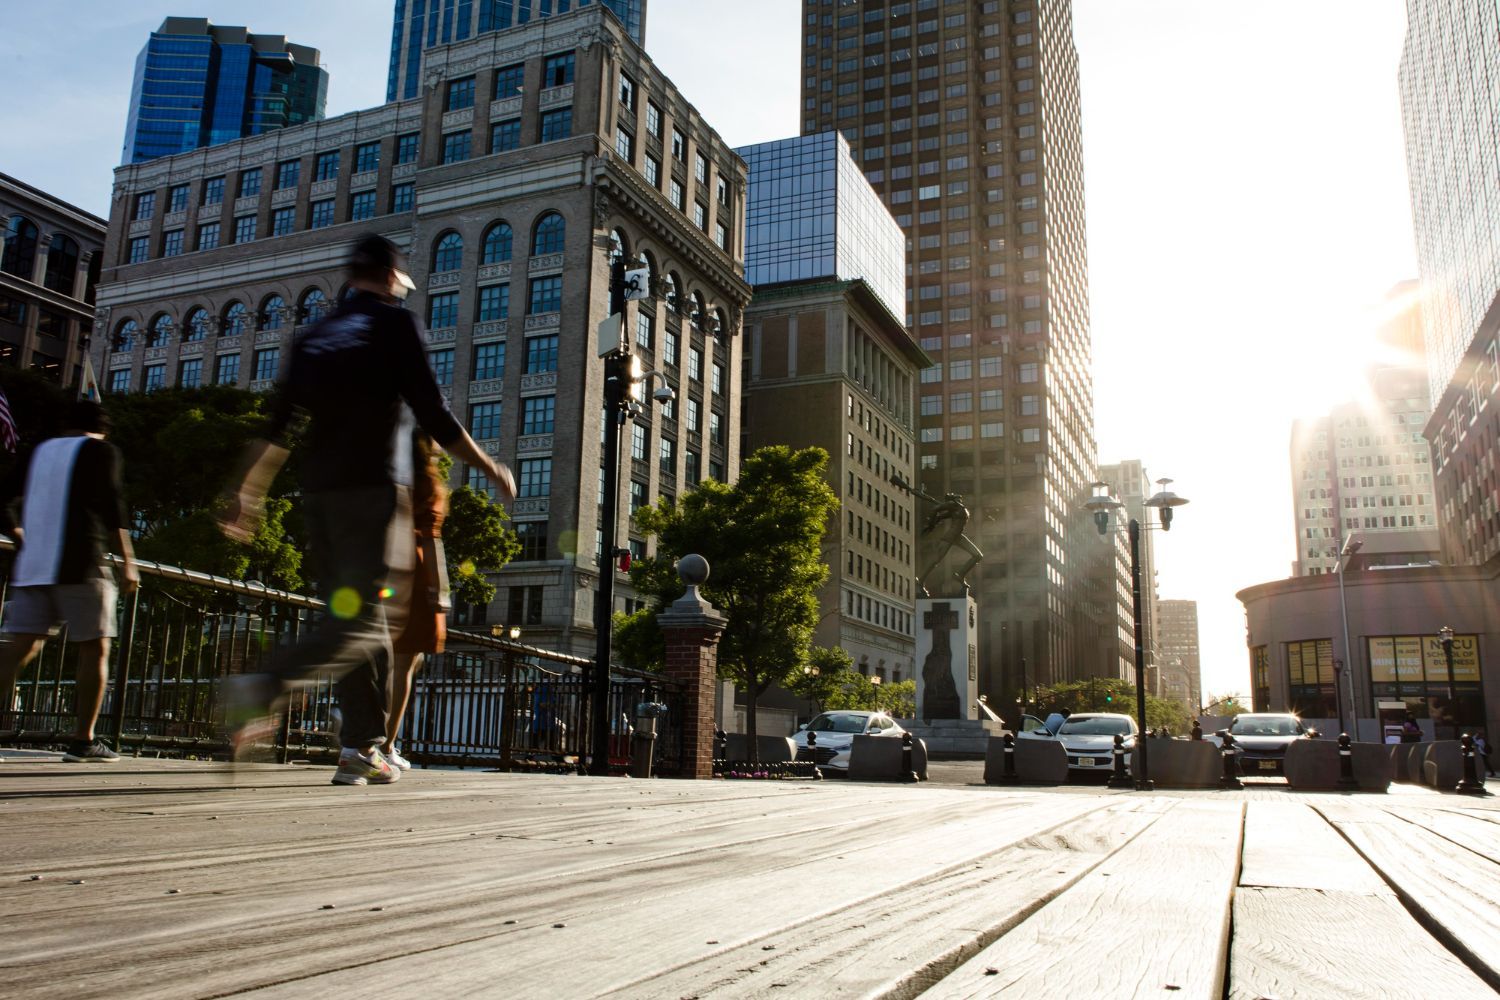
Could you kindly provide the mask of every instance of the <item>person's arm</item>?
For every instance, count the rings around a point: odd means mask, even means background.
[[[117,531],[117,551],[122,560],[121,571],[121,593],[130,594],[138,588],[140,580],[139,572],[134,560],[133,549],[128,530],[122,528]]]
[[[105,505],[105,529],[115,531],[116,549],[121,558],[121,592],[129,594],[139,586],[139,575],[128,530],[128,520],[123,482],[123,460],[117,447],[106,443],[102,450],[106,464],[104,479],[104,486],[108,499]]]
[[[224,495],[224,506],[218,516],[220,530],[230,539],[247,545],[258,530],[264,515],[264,501],[271,484],[287,457],[288,448],[268,440],[256,440],[247,447],[242,464],[243,472],[231,482]]]
[[[9,536],[19,543],[22,539],[22,534],[17,518],[17,508],[24,490],[27,471],[33,451],[17,458],[10,469],[0,482],[0,532]]]

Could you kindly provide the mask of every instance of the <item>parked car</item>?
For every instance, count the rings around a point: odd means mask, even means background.
[[[1316,732],[1305,728],[1298,716],[1288,713],[1244,713],[1235,717],[1228,729],[1238,749],[1238,766],[1242,774],[1284,774],[1287,746],[1299,739],[1316,738]],[[1216,734],[1204,737],[1222,747],[1222,739]]]
[[[1111,713],[1080,713],[1072,715],[1062,723],[1055,736],[1043,727],[1021,732],[1019,738],[1058,741],[1065,747],[1070,771],[1085,772],[1103,771],[1113,767],[1114,735],[1124,736],[1123,744],[1126,750],[1133,748],[1137,733],[1136,721],[1128,715]]]
[[[808,724],[801,726],[792,738],[797,748],[798,760],[806,760],[808,752],[808,732],[816,734],[813,758],[821,770],[847,771],[853,740],[856,734],[899,739],[907,732],[885,713],[868,711],[829,711],[814,717]]]

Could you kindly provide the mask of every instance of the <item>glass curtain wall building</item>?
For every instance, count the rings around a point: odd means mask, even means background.
[[[862,169],[906,233],[912,287],[906,317],[924,350],[940,362],[921,376],[918,478],[930,493],[959,492],[972,512],[969,532],[987,557],[971,580],[985,621],[980,644],[980,685],[994,703],[1012,705],[1023,687],[1114,672],[1116,616],[1112,552],[1080,514],[1095,468],[1079,82],[1070,0],[803,0],[802,133],[838,130],[847,138]]]
[[[643,45],[647,0],[396,0],[395,4],[386,101],[407,100],[419,96],[422,52],[432,46],[462,41],[483,33],[505,30],[554,14],[561,14],[597,3],[614,13],[637,45]]]
[[[747,206],[746,278],[754,287],[816,278],[863,279],[895,318],[905,315],[905,237],[850,155],[848,143],[835,131],[738,148],[749,169],[749,196]]]
[[[315,49],[286,42],[284,36],[250,34],[245,27],[213,25],[203,18],[167,18],[137,55],[122,162],[139,163],[324,117],[328,76]]]

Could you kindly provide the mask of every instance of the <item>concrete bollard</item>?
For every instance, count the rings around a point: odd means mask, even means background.
[[[1346,733],[1341,733],[1338,739],[1339,771],[1338,786],[1340,791],[1356,791],[1359,787],[1353,772],[1353,754],[1350,736]]]
[[[1485,795],[1489,794],[1485,788],[1483,780],[1479,776],[1477,770],[1477,756],[1472,735],[1464,734],[1461,739],[1461,744],[1463,760],[1463,777],[1456,787],[1456,791],[1462,794],[1477,795]]]
[[[902,762],[901,781],[908,783],[913,783],[920,780],[916,773],[913,760],[913,742],[911,733],[907,732],[902,735]]]
[[[1223,774],[1218,785],[1221,790],[1242,790],[1244,786],[1239,778],[1236,757],[1237,752],[1232,734],[1225,729],[1218,731],[1222,741]]]
[[[1113,758],[1113,772],[1108,782],[1108,787],[1116,789],[1131,789],[1132,783],[1126,769],[1126,755],[1123,744],[1123,736],[1118,733],[1114,735]]]

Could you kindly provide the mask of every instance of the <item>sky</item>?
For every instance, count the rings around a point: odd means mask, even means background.
[[[1289,575],[1296,548],[1289,466],[1290,422],[1354,396],[1388,289],[1416,273],[1395,72],[1406,22],[1402,0],[1297,0],[1295,18],[1230,0],[1074,0],[1075,34],[1080,55],[1097,443],[1101,463],[1137,458],[1188,500],[1168,534],[1155,533],[1159,596],[1198,601],[1205,692],[1246,694],[1249,690],[1244,615],[1235,591]],[[0,0],[0,170],[103,216],[107,212],[112,168],[119,160],[134,59],[146,37],[168,15],[201,16],[317,47],[330,73],[329,116],[384,101],[392,0],[80,0],[35,5]],[[646,48],[661,69],[733,146],[796,135],[798,131],[800,0],[649,0]]]

